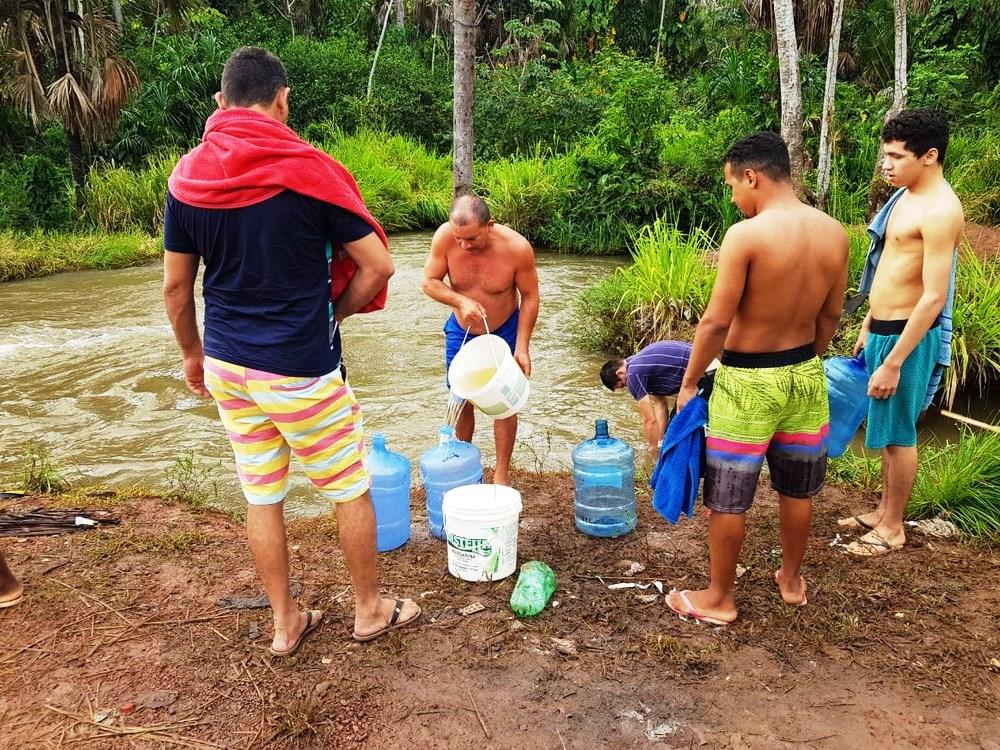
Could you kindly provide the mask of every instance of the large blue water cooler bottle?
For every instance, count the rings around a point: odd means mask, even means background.
[[[371,476],[371,496],[377,523],[377,547],[379,553],[398,548],[409,540],[410,533],[410,505],[411,463],[404,455],[387,449],[385,435],[378,433],[372,437],[372,448],[364,462]]]
[[[856,357],[831,357],[824,361],[824,368],[827,376],[830,419],[828,446],[828,455],[835,458],[844,454],[853,438],[867,414],[869,401],[867,393],[869,377],[863,351]]]
[[[442,507],[443,495],[451,488],[467,485],[481,483],[483,478],[481,454],[477,447],[456,438],[452,426],[442,426],[439,432],[439,444],[423,454],[420,460],[420,474],[425,490],[427,515],[431,534],[440,539],[445,539]]]
[[[634,481],[634,451],[626,442],[609,436],[607,420],[596,420],[595,437],[577,445],[572,454],[575,485],[575,522],[578,529],[589,535],[599,537],[617,537],[634,530],[637,520]]]

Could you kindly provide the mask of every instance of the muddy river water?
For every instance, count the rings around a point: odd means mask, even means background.
[[[218,484],[218,502],[233,508],[242,504],[229,448],[213,404],[191,395],[184,387],[179,355],[163,310],[159,264],[123,270],[74,273],[0,285],[0,487],[10,483],[30,440],[42,444],[75,484],[167,486],[166,472],[181,455],[192,454]],[[442,326],[448,310],[420,292],[422,265],[430,239],[429,232],[393,236],[392,246],[397,272],[390,285],[390,304],[384,312],[350,318],[344,329],[344,344],[352,384],[364,408],[366,433],[384,432],[390,448],[404,453],[416,464],[422,452],[433,445],[446,411]],[[576,300],[584,290],[625,260],[538,254],[542,309],[532,342],[532,395],[522,415],[514,457],[515,466],[530,470],[568,469],[573,445],[593,435],[594,419],[609,418],[612,433],[642,449],[641,431],[633,400],[622,392],[611,394],[599,383],[598,370],[605,357],[578,350],[570,333]],[[300,473],[294,471],[288,509],[295,514],[320,512],[326,507]],[[493,464],[490,421],[480,415],[476,438],[488,466]],[[957,410],[987,418],[1000,404],[972,399],[956,405]],[[955,424],[932,414],[923,429],[944,438],[955,438]]]
[[[0,482],[19,466],[28,440],[39,441],[77,483],[166,485],[165,472],[179,456],[192,451],[204,465],[216,465],[222,504],[242,503],[227,442],[212,403],[191,395],[182,384],[180,358],[164,313],[159,264],[132,269],[73,273],[0,285]],[[446,411],[442,326],[448,310],[420,292],[422,265],[430,239],[428,232],[393,236],[392,245],[397,271],[390,285],[390,304],[384,312],[351,318],[344,327],[344,347],[352,384],[364,409],[366,433],[384,432],[390,448],[405,454],[416,464],[422,452],[433,445]],[[542,309],[532,342],[532,394],[521,421],[513,463],[523,469],[558,469],[568,467],[573,445],[592,434],[595,418],[609,418],[614,433],[637,445],[641,439],[638,416],[630,396],[610,393],[599,383],[598,370],[604,358],[575,348],[570,331],[575,300],[585,289],[625,260],[538,254]],[[324,507],[307,482],[295,470],[288,506],[293,512],[310,513]],[[476,438],[488,466],[493,464],[490,420],[479,415]]]

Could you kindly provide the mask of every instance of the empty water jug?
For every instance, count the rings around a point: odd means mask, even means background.
[[[828,455],[833,458],[843,455],[867,414],[869,402],[867,393],[869,376],[862,351],[857,357],[831,357],[824,361],[824,367],[827,379],[830,416],[828,444]]]
[[[599,537],[617,537],[634,530],[637,520],[634,481],[634,451],[627,443],[609,436],[607,420],[596,420],[595,438],[580,443],[572,453],[575,484],[575,522],[578,529],[589,535]]]
[[[481,483],[483,478],[483,471],[480,451],[475,445],[456,439],[452,426],[442,426],[439,432],[439,444],[423,454],[420,460],[420,474],[425,490],[427,515],[431,534],[440,539],[445,539],[442,506],[444,493],[455,487]]]
[[[404,455],[387,449],[384,434],[375,434],[372,439],[372,448],[364,462],[371,476],[371,496],[376,518],[377,530],[377,548],[379,552],[389,551],[406,543],[410,535],[410,505],[411,463]]]

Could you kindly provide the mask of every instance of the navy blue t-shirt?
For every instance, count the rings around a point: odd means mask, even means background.
[[[164,245],[167,251],[199,254],[204,262],[203,293],[205,302],[204,349],[208,356],[246,367],[290,376],[316,377],[332,371],[341,363],[341,341],[330,298],[330,269],[328,245],[359,240],[374,231],[368,223],[348,211],[291,191],[284,191],[269,199],[243,208],[209,209],[186,205],[168,193],[164,221]]]

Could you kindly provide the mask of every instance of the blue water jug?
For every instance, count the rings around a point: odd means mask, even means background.
[[[634,481],[634,451],[627,443],[609,436],[607,420],[597,420],[594,438],[582,442],[574,449],[572,454],[575,485],[575,499],[574,503],[576,528],[589,535],[599,537],[617,537],[634,530],[637,520]]]
[[[443,495],[452,488],[467,485],[481,483],[483,478],[483,471],[480,451],[475,445],[456,439],[452,426],[442,426],[439,432],[439,444],[423,454],[420,460],[420,474],[425,490],[427,515],[431,534],[440,539],[445,539],[442,505]]]
[[[377,550],[382,553],[399,547],[408,541],[410,534],[410,503],[411,463],[404,455],[387,449],[385,435],[378,433],[372,437],[372,448],[364,461],[371,476],[371,496],[377,522]]]
[[[835,458],[843,455],[867,414],[869,402],[867,393],[869,377],[863,351],[856,357],[830,357],[823,362],[828,384],[828,392],[830,416],[830,423],[828,443],[828,455]]]

